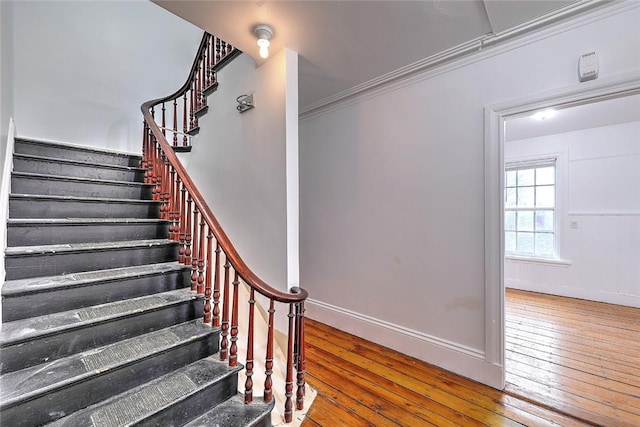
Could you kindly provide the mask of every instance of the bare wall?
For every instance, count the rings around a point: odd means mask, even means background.
[[[145,101],[172,93],[185,82],[203,31],[148,1],[27,1],[13,3],[13,27],[15,118],[19,135],[109,148],[123,151],[140,152],[142,119],[139,107]]]
[[[442,72],[428,72],[335,106],[300,121],[300,185],[301,285],[309,290],[313,300],[307,307],[310,316],[481,381],[486,381],[484,358],[485,345],[484,174],[484,107],[558,88],[579,86],[575,68],[580,54],[594,50],[600,53],[600,78],[640,70],[640,11],[636,9],[569,28],[565,31],[493,54],[489,51],[480,53],[477,60],[464,60]]]

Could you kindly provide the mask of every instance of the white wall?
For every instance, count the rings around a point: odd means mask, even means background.
[[[13,6],[12,2],[1,1],[0,4],[0,165],[4,164],[5,145],[7,140],[7,135],[9,124],[9,120],[13,115],[13,47],[12,43],[13,37],[13,20],[11,19]]]
[[[70,2],[28,1],[13,3],[13,29],[15,120],[20,136],[32,137],[105,147],[117,150],[139,152],[141,148],[142,118],[139,107],[145,101],[167,95],[178,89],[186,80],[203,31],[148,1],[110,1]]]
[[[487,374],[497,366],[485,362],[484,139],[483,107],[559,88],[579,86],[575,67],[580,54],[594,50],[600,53],[600,78],[626,72],[640,72],[640,12],[638,8],[591,22],[573,26],[562,32],[519,46],[512,44],[507,48],[491,48],[451,66],[417,75],[329,108],[302,120],[300,129],[301,285],[311,293],[308,315],[483,382],[499,384]]]
[[[555,264],[515,260],[508,257],[505,261],[505,285],[514,288],[640,307],[640,204],[640,122],[633,122],[505,143],[505,161],[539,157],[561,153],[557,163],[558,172],[562,173],[557,186],[557,197],[563,208],[557,215],[558,256],[568,264]]]
[[[299,267],[288,261],[288,250],[298,250],[287,241],[291,232],[297,233],[297,227],[288,228],[288,222],[297,223],[297,194],[287,194],[287,187],[293,182],[297,187],[297,172],[287,176],[287,168],[297,167],[297,156],[293,159],[288,158],[288,150],[297,149],[297,86],[288,83],[291,78],[297,80],[296,53],[286,49],[258,68],[250,57],[244,54],[233,60],[218,73],[219,89],[208,97],[209,110],[200,120],[200,133],[192,140],[192,152],[180,155],[183,163],[234,245],[249,267],[271,286],[286,292],[288,285],[297,285],[297,281],[291,282]],[[236,110],[236,98],[244,94],[253,94],[256,108],[241,114]],[[293,124],[287,111],[294,107]]]

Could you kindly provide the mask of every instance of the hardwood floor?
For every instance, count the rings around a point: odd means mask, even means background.
[[[509,334],[507,338],[509,382],[506,392],[499,391],[309,319],[307,323],[307,380],[319,392],[302,427],[328,426],[520,426],[581,426],[599,424],[609,426],[640,426],[638,378],[640,347],[636,340],[621,345],[622,340],[630,339],[640,327],[640,310],[619,310],[617,306],[593,306],[593,312],[579,304],[550,299],[560,308],[548,308],[538,299],[532,299],[531,305],[527,307],[527,293],[508,291],[507,317]],[[567,329],[588,321],[588,332],[572,333]],[[570,374],[571,369],[580,372],[576,377]]]
[[[523,396],[566,413],[600,425],[609,426],[640,426],[640,309],[513,290],[508,290],[506,301],[506,357],[507,383],[506,392]]]

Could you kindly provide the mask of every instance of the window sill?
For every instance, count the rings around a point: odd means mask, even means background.
[[[506,255],[505,260],[520,262],[540,264],[545,264],[550,265],[567,267],[572,265],[571,261],[567,260],[551,258],[546,258],[528,257],[522,256]]]

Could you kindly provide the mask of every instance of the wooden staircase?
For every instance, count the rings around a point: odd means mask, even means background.
[[[171,221],[160,219],[161,201],[152,200],[153,184],[145,184],[140,157],[68,145],[23,140],[16,140],[7,229],[8,247],[5,254],[6,280],[2,289],[2,328],[0,332],[0,426],[35,426],[50,423],[56,426],[122,426],[126,425],[195,426],[269,426],[274,401],[249,403],[238,392],[238,372],[243,365],[232,366],[219,360],[220,327],[203,323],[203,295],[190,289],[191,268],[179,262],[179,243],[169,238]]]

